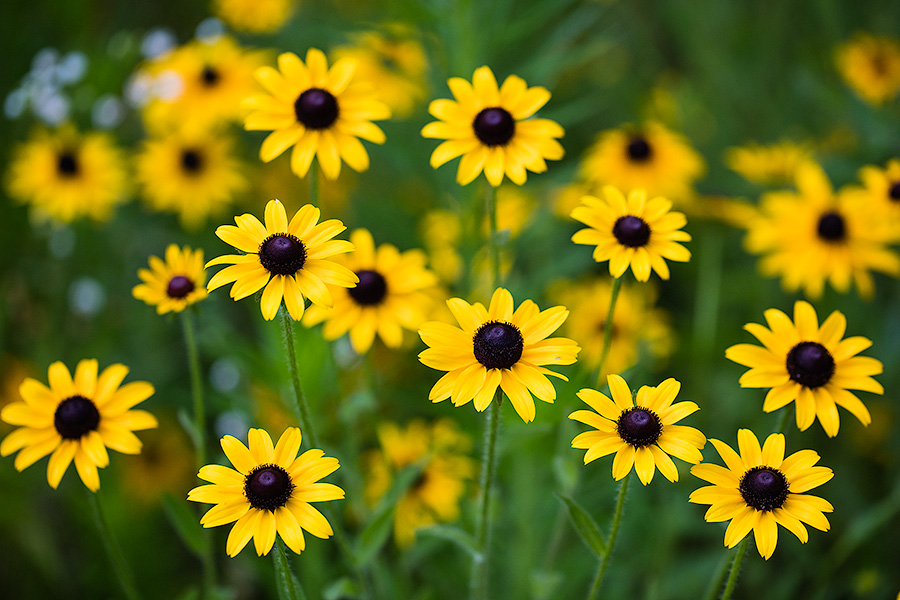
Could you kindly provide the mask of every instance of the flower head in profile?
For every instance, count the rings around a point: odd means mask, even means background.
[[[442,419],[431,425],[416,419],[402,427],[394,423],[384,423],[378,427],[379,449],[371,451],[366,457],[367,481],[365,491],[366,501],[374,507],[388,492],[402,470],[416,464],[421,465],[421,472],[397,502],[394,512],[394,537],[398,546],[407,547],[414,541],[416,530],[437,523],[446,523],[458,520],[460,513],[460,502],[465,493],[467,483],[476,474],[476,462],[467,455],[471,448],[471,439],[459,429],[452,420]]]
[[[77,364],[73,378],[68,369],[62,362],[53,362],[48,369],[49,387],[29,376],[20,384],[19,393],[23,401],[7,404],[0,412],[0,419],[18,427],[0,443],[0,455],[7,456],[18,451],[14,465],[19,472],[50,453],[47,474],[48,482],[55,490],[72,461],[85,487],[95,492],[100,488],[98,469],[106,467],[109,462],[107,448],[126,454],[139,454],[143,445],[133,432],[157,427],[157,419],[144,410],[133,410],[134,406],[150,397],[155,391],[151,384],[141,381],[121,385],[129,369],[120,363],[111,365],[98,374],[98,362],[94,359],[83,359]]]
[[[350,240],[354,247],[353,252],[335,257],[334,261],[353,271],[359,280],[355,286],[332,289],[334,304],[331,308],[313,305],[306,311],[303,321],[305,325],[311,326],[324,321],[323,336],[331,341],[349,332],[351,343],[355,351],[363,355],[372,347],[376,334],[389,348],[399,348],[403,340],[403,329],[415,330],[426,320],[433,301],[429,291],[438,284],[437,276],[425,268],[426,256],[420,249],[401,252],[389,243],[376,247],[371,233],[363,228],[351,232]]]
[[[578,392],[577,396],[594,410],[577,410],[568,416],[596,429],[579,434],[572,442],[572,448],[587,449],[584,459],[585,464],[609,454],[615,453],[612,470],[615,480],[623,479],[633,468],[644,485],[650,484],[657,468],[671,482],[678,481],[678,471],[670,455],[693,464],[699,463],[703,458],[700,451],[706,443],[706,438],[698,429],[675,424],[700,408],[694,402],[686,401],[673,403],[681,387],[679,382],[671,378],[664,381],[657,387],[642,386],[634,397],[622,376],[612,374],[607,379],[612,399],[596,390],[586,388]]]
[[[311,47],[307,52],[305,62],[289,51],[278,56],[278,70],[267,66],[260,67],[254,75],[270,95],[250,96],[244,104],[253,111],[245,119],[245,130],[272,131],[263,142],[258,155],[263,162],[269,162],[293,146],[290,169],[300,177],[306,176],[315,156],[327,179],[339,177],[342,161],[356,171],[366,171],[369,166],[369,156],[359,138],[381,145],[386,140],[383,131],[371,121],[390,118],[390,108],[377,98],[377,92],[373,85],[356,77],[356,62],[346,58],[338,61],[329,69],[325,53]]]
[[[728,148],[725,155],[725,161],[728,167],[749,181],[763,185],[786,184],[793,183],[798,167],[812,159],[812,152],[810,146],[785,140],[774,144],[762,145],[754,143],[739,147]]]
[[[854,282],[862,297],[870,297],[874,291],[874,281],[870,271],[878,271],[894,276],[900,275],[900,256],[886,245],[896,240],[896,228],[877,210],[873,211],[868,196],[853,189],[843,190],[835,194],[829,181],[821,167],[814,163],[806,163],[798,169],[796,180],[797,192],[777,191],[766,193],[761,200],[759,217],[749,222],[745,245],[750,252],[763,255],[759,262],[759,269],[765,276],[780,276],[783,288],[790,293],[799,289],[812,299],[821,298],[826,280],[837,292],[846,293]]]
[[[739,380],[741,387],[769,388],[763,407],[764,412],[772,412],[795,401],[797,426],[801,431],[809,428],[817,417],[828,437],[835,437],[839,430],[838,406],[845,408],[865,426],[872,421],[866,406],[850,390],[861,390],[883,395],[884,389],[872,376],[882,373],[882,363],[874,358],[856,356],[873,343],[863,336],[843,338],[846,328],[846,317],[836,310],[819,326],[815,309],[806,301],[796,301],[793,322],[782,310],[770,309],[764,312],[768,326],[749,322],[744,328],[762,343],[762,347],[750,344],[738,344],[726,349],[726,358],[750,368]]]
[[[337,218],[319,223],[320,210],[312,205],[303,205],[288,223],[285,207],[277,200],[270,200],[265,208],[265,225],[250,213],[235,217],[236,226],[224,225],[217,228],[216,235],[245,254],[220,256],[206,263],[206,267],[224,264],[232,265],[213,275],[206,288],[210,291],[233,282],[230,295],[236,301],[251,295],[262,289],[261,312],[266,320],[274,319],[283,300],[291,317],[296,321],[302,318],[305,308],[305,298],[309,298],[313,304],[329,307],[333,304],[332,296],[325,284],[350,288],[359,281],[353,272],[329,259],[333,255],[351,251],[354,247],[349,241],[331,239],[344,230],[345,226]]]
[[[873,35],[865,33],[857,33],[853,38],[837,48],[835,55],[835,60],[839,73],[847,84],[863,99],[872,104],[878,105],[895,98],[900,90],[900,41],[895,38]]]
[[[651,122],[639,128],[627,126],[622,128],[602,132],[581,161],[580,171],[581,179],[597,188],[608,185],[621,189],[625,193],[638,189],[646,190],[648,197],[665,196],[678,202],[692,198],[694,181],[705,173],[705,162],[684,136],[671,131],[659,123]]]
[[[681,229],[687,222],[683,213],[669,211],[673,203],[662,197],[648,199],[644,190],[633,190],[627,198],[619,190],[611,186],[607,186],[603,188],[604,199],[584,195],[581,205],[572,211],[572,218],[589,226],[573,234],[572,241],[577,244],[596,245],[592,258],[598,262],[609,261],[609,273],[616,278],[621,277],[630,266],[637,281],[648,281],[652,269],[663,279],[668,279],[670,274],[665,259],[686,263],[690,258],[690,252],[678,242],[690,241],[691,236]]]
[[[514,75],[508,76],[499,88],[493,73],[489,67],[483,65],[474,72],[472,83],[458,77],[450,78],[447,83],[455,99],[438,99],[429,104],[429,114],[440,120],[427,124],[422,130],[422,135],[427,138],[446,140],[435,149],[431,157],[431,167],[436,168],[457,157],[462,156],[457,173],[457,180],[462,186],[470,183],[483,171],[490,185],[498,187],[505,176],[518,186],[525,183],[528,171],[541,173],[547,170],[546,160],[560,160],[565,152],[557,139],[565,135],[562,127],[550,119],[530,119],[552,96],[546,88],[537,86],[529,88],[524,80]]]
[[[230,557],[236,557],[252,538],[258,555],[264,555],[271,551],[277,534],[293,552],[300,554],[305,548],[304,530],[321,539],[328,539],[334,533],[327,519],[310,503],[344,499],[344,491],[338,486],[318,481],[339,468],[338,459],[324,456],[323,450],[311,449],[298,456],[301,443],[301,430],[290,426],[283,433],[275,446],[268,432],[261,429],[249,429],[249,447],[233,436],[227,435],[221,439],[222,449],[234,468],[217,465],[205,465],[200,470],[197,477],[211,483],[191,489],[187,500],[216,505],[201,517],[201,524],[208,528],[235,522],[227,538],[226,551]]]
[[[154,255],[149,258],[149,269],[139,269],[138,275],[142,283],[133,288],[132,293],[135,298],[155,306],[158,314],[164,314],[168,312],[180,312],[189,306],[207,297],[202,248],[194,251],[188,245],[181,249],[175,244],[170,244],[165,250],[165,261]]]
[[[110,218],[114,207],[125,199],[126,185],[125,160],[109,134],[93,132],[81,134],[72,127],[67,126],[55,131],[39,130],[28,141],[15,148],[10,166],[8,190],[11,197],[32,207],[33,213],[38,220],[50,220],[67,223],[83,217],[88,217],[96,221],[104,221]]]
[[[243,31],[251,33],[273,33],[279,30],[293,14],[298,0],[213,0],[212,9],[215,15],[236,31]]]
[[[477,411],[484,411],[493,399],[498,387],[508,396],[515,410],[526,423],[533,421],[536,412],[532,394],[543,401],[553,403],[557,394],[547,375],[567,379],[542,365],[567,365],[575,362],[580,347],[568,338],[548,338],[566,319],[568,312],[564,307],[558,306],[541,311],[533,301],[525,300],[515,310],[512,296],[507,289],[497,288],[487,309],[480,303],[470,304],[458,297],[446,301],[460,327],[433,321],[424,324],[418,333],[429,348],[419,354],[420,361],[431,368],[448,372],[438,380],[429,393],[429,399],[434,403],[450,398],[457,407],[473,401]]]
[[[759,554],[768,561],[777,546],[778,524],[791,532],[804,544],[808,541],[808,533],[804,523],[822,531],[828,531],[831,526],[823,513],[834,511],[832,505],[820,497],[804,494],[834,477],[831,468],[816,465],[820,458],[814,450],[802,450],[785,457],[785,440],[781,433],[770,434],[761,448],[758,438],[750,430],[742,429],[738,431],[739,454],[721,440],[710,439],[726,466],[704,463],[692,466],[691,474],[712,484],[695,490],[689,497],[690,502],[710,505],[704,517],[707,522],[731,521],[726,530],[724,542],[727,547],[735,547],[752,529]]]

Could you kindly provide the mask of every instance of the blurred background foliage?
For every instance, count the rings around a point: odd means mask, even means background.
[[[859,30],[897,36],[900,4],[886,0],[849,3],[835,0],[787,2],[502,0],[482,3],[463,0],[302,1],[286,26],[272,35],[237,35],[244,46],[302,54],[311,46],[329,50],[349,42],[351,35],[397,21],[411,27],[427,51],[427,99],[449,96],[445,80],[489,64],[500,79],[513,73],[554,93],[541,115],[564,125],[567,156],[544,175],[532,175],[523,190],[537,202],[525,229],[505,245],[512,262],[507,282],[517,301],[528,297],[548,307],[547,288],[560,279],[607,274],[586,249],[568,242],[577,224],[553,215],[555,194],[576,178],[578,162],[599,131],[653,118],[684,134],[707,161],[708,174],[696,184],[700,195],[757,199],[763,189],[728,170],[721,157],[729,146],[787,140],[810,144],[836,186],[852,182],[859,167],[900,156],[900,104],[871,107],[843,84],[834,67],[834,48]],[[266,201],[277,194],[292,212],[308,200],[308,184],[291,175],[285,157],[261,167],[256,155],[262,135],[241,132],[240,154],[254,183],[235,201],[233,212],[197,231],[183,231],[173,215],[153,213],[134,196],[106,223],[78,222],[63,226],[32,222],[28,209],[4,196],[0,208],[2,403],[18,399],[17,385],[26,374],[44,381],[50,361],[97,357],[102,366],[121,361],[157,389],[145,406],[161,419],[160,428],[140,434],[146,448],[139,457],[116,455],[101,475],[104,503],[147,598],[188,597],[199,582],[199,563],[179,540],[160,501],[167,493],[180,500],[196,484],[193,454],[176,416],[191,403],[180,325],[130,296],[138,269],[172,242],[205,249],[207,259],[228,251],[212,232],[240,212],[260,214]],[[874,422],[866,429],[844,412],[840,436],[828,439],[817,424],[805,432],[787,429],[788,451],[813,447],[836,475],[819,493],[835,505],[829,533],[813,532],[805,546],[784,531],[770,561],[748,554],[735,598],[892,599],[900,588],[895,545],[900,529],[900,438],[897,408],[900,361],[900,284],[876,275],[876,296],[869,301],[829,290],[815,305],[821,320],[834,309],[848,315],[848,335],[864,335],[875,342],[867,354],[883,361],[885,396],[862,395]],[[762,414],[763,391],[739,388],[741,368],[723,358],[726,346],[752,340],[741,328],[772,306],[789,312],[796,297],[758,274],[736,227],[690,214],[692,262],[674,266],[671,281],[656,283],[659,306],[668,311],[675,347],[668,361],[651,361],[647,348],[625,378],[634,388],[672,376],[684,383],[680,396],[702,406],[688,423],[733,446],[738,427],[750,427],[762,438],[775,428],[781,414]],[[536,422],[526,425],[504,406],[492,583],[495,598],[579,597],[588,586],[595,562],[569,526],[550,544],[561,506],[553,492],[572,494],[605,528],[616,492],[608,459],[581,466],[582,453],[568,448],[579,428],[565,417],[579,405],[575,392],[596,377],[577,365],[568,368],[555,405],[539,405]],[[377,422],[450,418],[480,441],[482,415],[426,400],[437,374],[415,360],[421,345],[413,334],[399,353],[378,345],[362,360],[344,339],[327,344],[318,331],[299,328],[301,374],[326,450],[343,464],[331,480],[348,490],[339,509],[354,536],[371,522],[373,511],[363,500],[365,474],[361,451],[375,447]],[[165,28],[184,44],[211,13],[205,1],[17,0],[0,4],[0,92],[6,95],[19,85],[42,48],[83,52],[89,60],[85,78],[71,89],[72,121],[88,130],[93,103],[104,94],[121,96],[141,57],[141,41],[152,29]],[[471,267],[480,244],[482,180],[462,189],[454,182],[455,164],[433,172],[427,161],[435,144],[418,134],[429,118],[423,101],[409,117],[382,123],[388,142],[368,147],[373,167],[360,175],[345,170],[337,182],[322,181],[322,212],[404,249],[425,246],[420,221],[433,208],[462,214],[463,277],[449,292],[473,300],[487,300]],[[46,484],[45,460],[18,474],[9,457],[0,461],[1,588],[8,598],[100,598],[118,595],[90,517],[82,483],[70,472],[55,492]],[[609,598],[700,599],[723,556],[723,526],[703,522],[704,508],[686,503],[689,492],[701,485],[681,463],[679,483],[633,484],[604,593]],[[291,393],[278,327],[261,319],[256,301],[233,302],[219,291],[198,306],[201,353],[215,437],[261,424],[276,436],[294,419],[284,403]],[[465,590],[469,558],[454,545],[429,536],[402,550],[382,536],[384,548],[369,564],[382,598],[456,598]],[[223,528],[215,531],[221,582],[239,598],[273,598],[271,563],[248,551],[227,560]],[[332,541],[309,540],[308,549],[292,562],[310,597],[340,598],[343,569]],[[8,165],[13,146],[27,138],[38,122],[28,115],[0,119],[0,158]],[[134,150],[144,135],[139,115],[131,108],[112,132],[123,147]],[[460,526],[471,530],[474,505],[465,501]]]

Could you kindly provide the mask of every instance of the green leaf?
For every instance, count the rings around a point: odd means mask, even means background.
[[[425,537],[433,537],[449,541],[454,543],[473,557],[479,554],[479,550],[475,539],[472,535],[457,527],[446,525],[432,525],[432,526],[421,528],[416,530],[415,535]]]
[[[190,438],[194,447],[195,448],[199,447],[201,437],[195,426],[192,416],[183,408],[180,408],[177,413],[177,417],[179,422],[185,430]]]
[[[368,564],[376,555],[389,536],[396,506],[400,498],[415,482],[422,472],[424,464],[416,463],[405,467],[396,477],[391,487],[379,503],[373,517],[360,534],[356,550],[357,559],[361,567]]]
[[[599,558],[605,553],[606,545],[601,530],[592,517],[576,502],[571,498],[557,494],[557,496],[566,506],[571,521],[581,539],[595,555]]]
[[[193,554],[202,560],[205,555],[209,542],[208,538],[199,522],[199,517],[197,513],[191,510],[192,506],[187,504],[187,501],[176,499],[171,493],[165,492],[163,496],[163,506],[165,514],[183,543]]]
[[[359,591],[357,586],[347,577],[342,577],[325,588],[322,593],[323,600],[344,600],[348,598],[355,598],[359,597]]]

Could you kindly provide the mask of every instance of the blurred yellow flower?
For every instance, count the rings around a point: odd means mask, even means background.
[[[212,8],[213,14],[237,31],[253,33],[273,33],[281,29],[295,11],[297,0],[212,0]]]
[[[165,250],[165,262],[155,255],[149,258],[150,269],[140,269],[137,274],[143,283],[134,287],[132,293],[135,298],[155,306],[158,314],[164,314],[168,312],[181,312],[188,306],[206,298],[205,275],[202,248],[194,251],[186,245],[182,250],[175,244],[170,244]]]
[[[728,167],[749,181],[764,185],[788,184],[793,182],[798,168],[804,163],[812,159],[812,149],[808,145],[795,143],[790,141],[783,141],[775,144],[763,145],[752,143],[745,146],[727,148],[725,155],[725,162]]]
[[[94,132],[81,134],[71,126],[65,126],[55,131],[39,130],[34,133],[31,138],[14,149],[8,175],[8,190],[11,197],[32,206],[32,213],[38,221],[50,220],[68,223],[84,216],[102,222],[110,218],[113,208],[125,200],[126,174],[124,157],[109,134]]]
[[[883,36],[876,36],[858,31],[852,39],[839,46],[835,53],[835,60],[839,73],[847,84],[865,101],[877,105],[896,97],[900,89],[900,41],[895,38]]]
[[[870,202],[874,210],[882,209],[885,215],[885,219],[890,222],[895,230],[900,229],[900,159],[895,158],[888,161],[883,169],[872,165],[863,166],[859,172],[859,177],[864,186]]]
[[[533,196],[517,186],[501,186],[497,188],[496,199],[497,230],[500,235],[513,239],[519,235],[531,221],[538,204]],[[485,216],[482,223],[482,234],[488,236],[490,229],[489,218]]]
[[[458,250],[462,234],[462,225],[458,214],[453,211],[442,209],[433,209],[424,215],[420,224],[421,237],[429,255],[429,263],[433,271],[446,283],[451,284],[456,282],[462,274],[463,266],[463,259]]]

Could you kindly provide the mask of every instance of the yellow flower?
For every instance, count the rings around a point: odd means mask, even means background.
[[[835,195],[826,175],[816,163],[807,163],[798,170],[796,185],[799,192],[778,191],[765,194],[761,201],[759,217],[748,224],[749,230],[744,243],[750,252],[764,255],[758,266],[764,276],[781,276],[783,289],[790,292],[800,289],[809,297],[815,299],[821,297],[826,280],[840,293],[847,293],[853,281],[862,297],[871,297],[875,286],[869,269],[895,276],[900,275],[900,257],[885,245],[895,239],[895,228],[868,205],[866,198],[851,190],[841,192]]]
[[[212,10],[215,15],[235,30],[253,33],[273,33],[279,30],[293,14],[297,0],[212,0]]]
[[[207,295],[202,248],[194,251],[186,245],[182,250],[175,244],[170,244],[165,250],[165,262],[156,256],[151,256],[149,260],[150,269],[140,269],[137,274],[143,283],[134,287],[132,293],[135,298],[155,306],[158,314],[164,314],[168,312],[181,312],[187,307],[205,298]]]
[[[488,310],[480,303],[470,304],[459,298],[449,299],[447,304],[461,328],[438,322],[425,323],[418,333],[429,348],[419,354],[420,361],[431,368],[448,372],[438,380],[429,393],[429,399],[434,403],[450,398],[455,406],[460,406],[474,400],[475,410],[484,411],[493,399],[498,386],[506,393],[520,417],[527,423],[535,418],[533,394],[543,401],[553,403],[557,394],[547,375],[568,379],[541,365],[565,365],[574,363],[580,347],[568,338],[546,338],[566,320],[568,312],[562,305],[541,311],[533,301],[525,299],[515,311],[512,296],[506,289],[498,288],[493,294]]]
[[[463,259],[458,250],[462,234],[463,227],[459,216],[456,212],[442,209],[433,209],[424,215],[420,223],[421,237],[427,248],[430,266],[446,284],[455,283],[459,278],[463,269]]]
[[[900,91],[900,41],[890,37],[875,36],[865,33],[857,33],[851,40],[838,47],[835,53],[835,60],[839,73],[845,81],[861,98],[870,103],[878,105],[897,96]]]
[[[837,435],[839,428],[838,406],[842,406],[867,426],[872,419],[865,406],[850,390],[861,390],[883,395],[884,388],[870,376],[882,373],[882,363],[874,358],[855,356],[872,344],[866,337],[856,336],[844,339],[846,320],[842,313],[834,310],[819,328],[816,310],[806,301],[797,301],[794,306],[794,321],[780,310],[770,309],[764,312],[769,327],[749,322],[744,328],[762,343],[763,347],[747,344],[738,344],[726,349],[726,358],[751,368],[739,378],[741,387],[769,388],[763,407],[764,412],[772,412],[795,401],[797,427],[805,431],[817,417],[829,438]]]
[[[675,424],[700,408],[692,401],[673,403],[681,387],[679,382],[671,378],[665,380],[657,387],[641,386],[635,399],[624,378],[614,374],[607,377],[612,399],[593,389],[585,388],[578,392],[577,396],[595,411],[581,410],[572,413],[568,417],[592,427],[596,430],[579,434],[572,442],[572,448],[587,449],[584,459],[585,464],[614,452],[612,473],[615,480],[622,480],[633,468],[644,485],[650,484],[657,468],[671,483],[678,480],[677,468],[669,454],[694,465],[703,459],[701,451],[707,440],[698,429]]]
[[[859,172],[859,177],[865,187],[870,202],[876,209],[880,207],[884,214],[884,218],[891,223],[893,230],[897,231],[900,226],[900,159],[890,159],[883,169],[870,165],[862,167]]]
[[[787,141],[783,141],[775,144],[763,145],[752,143],[742,147],[733,147],[726,150],[725,161],[728,167],[749,181],[764,185],[793,183],[797,171],[800,166],[812,159],[812,152],[810,146]]]
[[[155,391],[151,384],[141,381],[121,385],[129,369],[121,364],[113,364],[98,374],[98,362],[94,359],[83,359],[76,365],[74,380],[65,364],[59,361],[52,363],[48,369],[49,387],[30,377],[22,382],[18,390],[24,402],[13,402],[3,407],[0,418],[7,423],[20,427],[8,435],[0,445],[0,455],[7,456],[18,451],[14,465],[19,472],[50,453],[47,473],[48,482],[55,490],[72,460],[85,487],[95,492],[100,486],[98,470],[109,464],[107,448],[126,454],[139,454],[143,443],[132,432],[157,427],[156,417],[142,410],[131,410],[134,406],[150,397]]]
[[[304,325],[312,326],[325,321],[323,336],[329,340],[336,339],[349,331],[351,344],[357,353],[364,354],[372,347],[376,333],[389,348],[399,348],[403,340],[403,328],[415,331],[427,318],[433,300],[428,292],[437,285],[437,277],[425,268],[426,256],[421,250],[411,250],[401,253],[394,245],[382,244],[376,248],[371,233],[363,228],[351,233],[350,241],[356,247],[352,253],[335,258],[335,262],[346,267],[358,277],[359,281],[354,287],[333,289],[334,305],[330,308],[311,306],[304,315]]]
[[[269,162],[293,146],[290,169],[303,178],[310,168],[313,158],[317,157],[323,172],[328,179],[336,179],[340,173],[342,160],[356,171],[368,170],[369,157],[359,138],[378,144],[385,143],[384,132],[371,121],[390,118],[390,109],[378,99],[374,86],[357,78],[355,62],[349,59],[338,60],[329,70],[325,53],[312,47],[307,52],[305,64],[296,54],[286,52],[278,56],[278,70],[265,66],[257,69],[255,76],[270,95],[250,97],[244,104],[253,110],[244,121],[245,130],[272,131],[263,142],[258,155],[263,162]]]
[[[265,225],[250,213],[235,217],[236,226],[224,225],[217,228],[216,235],[245,254],[220,256],[206,263],[206,267],[223,264],[232,265],[216,273],[207,284],[208,292],[233,282],[230,294],[235,301],[245,298],[264,288],[260,305],[263,317],[268,321],[274,318],[283,300],[291,317],[297,322],[303,317],[306,297],[319,306],[331,307],[333,303],[331,294],[325,284],[350,287],[358,282],[357,276],[345,267],[327,259],[333,255],[353,250],[353,246],[349,241],[331,239],[346,228],[337,218],[319,223],[320,210],[311,205],[304,205],[288,223],[285,207],[276,199],[268,202],[265,211]]]
[[[739,454],[725,443],[715,439],[710,439],[726,466],[704,463],[692,466],[691,474],[712,484],[695,490],[690,496],[689,502],[710,505],[704,517],[707,522],[731,521],[725,533],[724,543],[728,548],[735,547],[752,529],[760,556],[767,560],[774,552],[777,542],[779,524],[792,533],[804,544],[808,541],[808,533],[804,523],[825,532],[831,527],[824,513],[833,511],[832,505],[824,499],[804,493],[830,480],[834,475],[830,468],[815,465],[821,457],[813,450],[801,450],[784,458],[785,443],[783,434],[771,434],[761,448],[757,437],[750,430],[742,429],[738,431]]]
[[[612,185],[627,193],[636,189],[644,189],[649,197],[664,196],[679,201],[692,198],[694,181],[705,173],[705,164],[702,158],[690,145],[686,138],[669,130],[659,123],[651,122],[640,128],[627,127],[602,132],[581,161],[580,174],[582,179],[594,186]]]
[[[527,87],[525,80],[510,74],[499,89],[494,75],[489,67],[483,65],[474,72],[472,83],[456,76],[447,81],[455,100],[441,99],[429,103],[429,114],[440,120],[428,124],[421,130],[425,138],[445,139],[431,155],[431,166],[435,169],[457,157],[462,156],[457,173],[457,182],[466,186],[483,171],[490,184],[495,187],[499,186],[505,176],[518,185],[524,184],[527,177],[526,171],[541,173],[547,170],[546,160],[560,160],[565,152],[556,138],[564,136],[564,130],[554,120],[530,118],[551,98],[550,92],[544,87]]]
[[[534,215],[537,204],[534,198],[520,187],[502,186],[497,189],[496,198],[497,229],[498,233],[512,239],[516,238],[530,223]],[[482,222],[482,232],[485,236],[489,235],[490,227],[489,217],[485,216]]]
[[[177,212],[183,227],[197,229],[211,216],[220,214],[232,201],[235,195],[247,187],[247,181],[241,173],[242,166],[233,155],[231,138],[211,131],[197,131],[193,129],[183,128],[163,136],[146,141],[143,150],[137,157],[137,178],[149,203],[157,210]]]
[[[35,216],[40,220],[52,220],[68,223],[82,217],[89,217],[97,221],[109,220],[113,207],[125,199],[126,177],[124,158],[109,135],[95,132],[80,134],[70,125],[53,132],[41,130],[35,133],[28,142],[19,145],[14,151],[9,173],[8,188],[10,196],[32,206]]]
[[[577,244],[596,245],[593,255],[594,260],[598,262],[609,261],[609,273],[616,278],[621,277],[630,265],[637,281],[648,281],[652,269],[663,279],[669,279],[669,269],[664,259],[686,263],[690,258],[690,252],[678,242],[690,241],[691,236],[680,229],[687,223],[683,213],[669,211],[673,203],[661,196],[648,200],[644,190],[633,190],[627,199],[619,190],[607,185],[603,190],[605,200],[590,196],[582,197],[582,205],[572,211],[571,217],[589,226],[572,235],[572,241]]]
[[[405,547],[413,543],[417,529],[441,522],[453,522],[459,518],[461,501],[466,489],[466,483],[476,473],[476,463],[465,454],[471,449],[471,439],[460,431],[454,422],[445,419],[430,425],[415,419],[404,428],[390,422],[378,426],[379,449],[366,455],[367,477],[365,492],[367,502],[373,506],[387,493],[400,470],[419,462],[422,472],[398,501],[394,513],[394,537],[398,546]]]
[[[236,556],[252,538],[258,555],[268,554],[274,544],[277,533],[291,550],[298,554],[305,549],[304,530],[321,539],[326,539],[334,533],[327,519],[310,503],[344,499],[344,492],[339,486],[318,481],[339,468],[338,459],[324,456],[323,450],[311,449],[297,457],[301,443],[301,431],[295,427],[288,427],[275,445],[267,432],[261,429],[249,429],[249,448],[233,436],[227,435],[221,439],[222,449],[234,468],[217,465],[206,465],[199,470],[198,477],[211,483],[191,489],[187,500],[215,505],[201,519],[201,524],[208,528],[235,522],[227,538],[226,551],[230,557]]]

